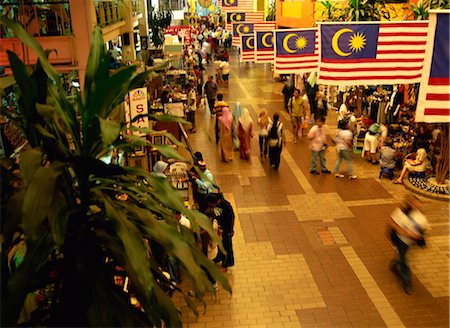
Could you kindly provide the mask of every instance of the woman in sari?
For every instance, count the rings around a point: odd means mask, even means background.
[[[221,151],[221,157],[224,162],[230,162],[233,158],[233,146],[232,129],[233,117],[228,107],[222,107],[222,116],[218,118],[219,133],[220,137],[219,138],[219,143]]]
[[[244,108],[242,116],[238,119],[238,135],[240,143],[240,158],[248,160],[251,154],[251,139],[253,136],[253,122],[247,108]]]

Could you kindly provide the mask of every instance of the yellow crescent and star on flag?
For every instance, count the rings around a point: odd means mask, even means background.
[[[231,13],[229,16],[230,22],[238,22],[242,20],[242,15],[239,13]]]
[[[223,5],[228,6],[233,6],[235,2],[235,0],[222,0]]]
[[[263,46],[268,48],[273,47],[273,36],[272,32],[268,32],[268,33],[263,34],[261,38],[261,42]],[[270,37],[270,41],[267,41],[269,37]]]
[[[354,52],[358,52],[362,50],[365,46],[367,42],[367,38],[364,34],[359,32],[355,33],[352,29],[348,28],[342,28],[338,30],[333,36],[331,40],[331,45],[333,50],[338,56],[345,57],[350,56]],[[352,34],[349,39],[348,43],[348,47],[349,51],[344,51],[339,44],[340,38],[347,33],[351,33]]]
[[[284,50],[288,53],[295,53],[300,50],[300,51],[304,49],[307,45],[308,41],[304,36],[300,35],[300,36],[294,33],[288,33],[284,38],[282,43]],[[292,39],[294,40],[294,44],[293,45],[292,42],[290,47],[290,40]],[[295,48],[291,47],[294,46],[295,46]]]
[[[247,36],[245,42],[246,48],[251,50],[254,49],[254,36],[249,36],[248,38]],[[245,36],[241,36],[244,38],[245,38]],[[252,42],[253,40],[253,44]]]
[[[236,27],[236,31],[239,35],[244,34],[246,34],[250,32],[250,27],[244,24],[238,24]]]

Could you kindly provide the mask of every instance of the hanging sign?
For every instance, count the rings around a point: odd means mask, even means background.
[[[148,113],[147,92],[147,88],[140,88],[132,90],[129,94],[130,106],[130,113],[132,119],[139,115],[143,115],[141,114],[147,115]],[[140,117],[137,121],[133,122],[132,125],[139,128],[149,128],[148,117]],[[146,135],[145,134],[137,131],[133,133],[140,136]]]

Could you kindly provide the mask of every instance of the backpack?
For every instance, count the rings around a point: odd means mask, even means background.
[[[272,125],[271,130],[270,128],[268,136],[269,138],[269,146],[274,147],[278,146],[280,140],[279,133],[279,129],[281,132],[282,124],[279,122],[277,122],[277,125]]]

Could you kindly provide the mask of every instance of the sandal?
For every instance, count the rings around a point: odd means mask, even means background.
[[[395,184],[401,184],[404,182],[396,180],[392,183]]]

